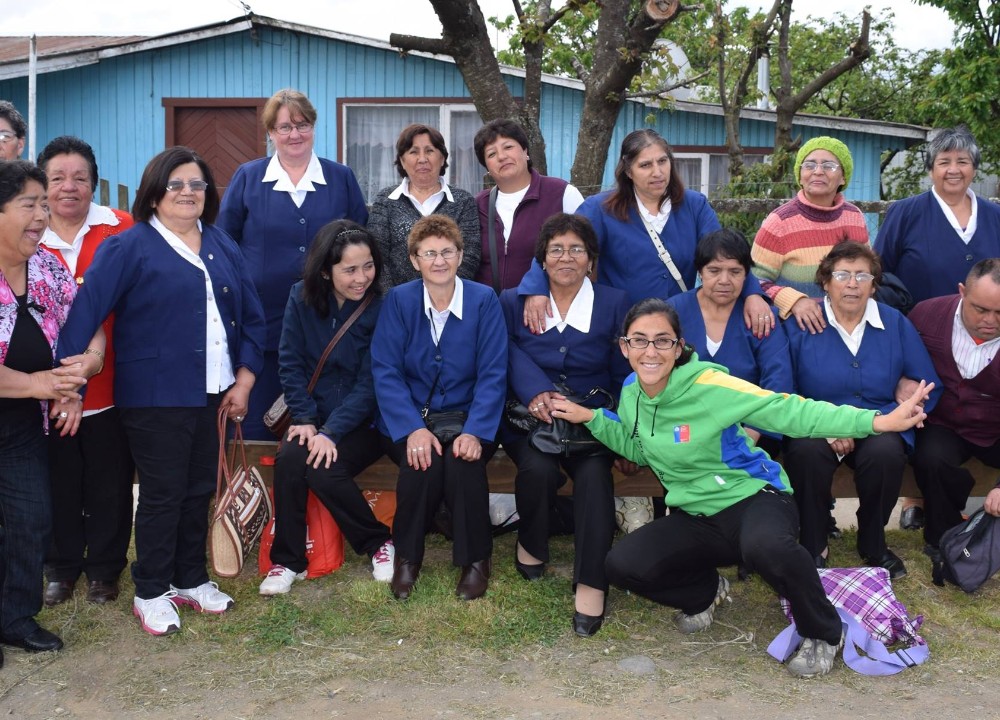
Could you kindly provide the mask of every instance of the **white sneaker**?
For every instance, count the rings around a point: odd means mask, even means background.
[[[375,580],[381,582],[390,582],[393,578],[395,550],[393,541],[390,539],[381,546],[372,557],[372,573]]]
[[[262,582],[259,589],[259,594],[263,596],[270,596],[288,593],[293,583],[298,580],[304,580],[307,576],[307,571],[297,573],[281,565],[272,565],[268,574]]]
[[[805,638],[794,655],[788,662],[786,666],[789,672],[796,677],[809,678],[821,676],[831,672],[837,653],[844,644],[843,633],[839,642],[836,646],[819,639]]]
[[[216,614],[221,614],[233,607],[234,601],[230,596],[218,590],[218,586],[215,582],[209,581],[197,587],[188,589],[177,588],[171,585],[171,589],[177,593],[173,603],[180,605],[188,605],[198,612]]]
[[[133,601],[133,613],[140,621],[142,628],[148,633],[155,636],[167,635],[178,632],[180,628],[180,620],[173,600],[177,594],[173,589],[162,595],[151,599],[143,599],[136,596]]]
[[[692,615],[688,615],[680,611],[676,613],[674,620],[679,631],[685,634],[703,631],[712,625],[716,608],[724,602],[732,602],[729,593],[730,586],[727,579],[720,576],[716,595],[711,605],[703,611]]]

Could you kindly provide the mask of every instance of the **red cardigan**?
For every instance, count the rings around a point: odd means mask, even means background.
[[[967,380],[962,378],[953,355],[951,341],[955,313],[961,296],[956,294],[924,300],[917,304],[908,317],[920,334],[943,384],[943,394],[927,421],[950,428],[970,443],[984,447],[992,446],[1000,440],[1000,356],[995,356],[990,364],[973,378]]]
[[[112,313],[103,324],[107,340],[103,370],[88,380],[83,407],[84,411],[103,409],[113,405],[114,355],[112,336],[114,317]],[[111,208],[120,223],[114,226],[103,224],[92,226],[84,236],[74,276],[77,285],[82,285],[84,276],[94,257],[96,250],[105,239],[120,233],[135,225],[130,213]],[[45,248],[51,252],[68,268],[67,264],[61,252]]]

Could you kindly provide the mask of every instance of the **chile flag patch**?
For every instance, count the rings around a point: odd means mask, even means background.
[[[687,423],[683,425],[677,425],[673,427],[674,443],[690,443],[690,427]]]

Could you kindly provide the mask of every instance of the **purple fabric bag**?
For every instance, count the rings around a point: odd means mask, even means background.
[[[894,674],[908,667],[921,664],[929,655],[929,649],[918,631],[924,619],[921,615],[911,620],[905,607],[894,595],[887,570],[880,567],[862,567],[858,568],[831,568],[818,570],[826,594],[841,616],[845,634],[844,660],[849,667],[863,674],[872,675]],[[768,653],[783,663],[797,648],[801,642],[787,601],[781,597],[782,608],[792,624],[778,635],[768,648]],[[894,645],[904,646],[892,652],[886,648]]]

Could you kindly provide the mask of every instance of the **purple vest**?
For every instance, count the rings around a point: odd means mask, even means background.
[[[517,287],[533,260],[537,236],[542,225],[550,216],[563,211],[563,198],[567,182],[558,178],[541,175],[532,169],[529,188],[515,211],[513,224],[504,255],[499,258],[500,290]],[[496,248],[490,245],[488,227],[489,190],[484,190],[476,196],[480,223],[482,242],[481,265],[474,279],[479,282],[491,286],[496,265],[493,260]],[[496,242],[503,246],[503,227],[498,214],[495,219]]]
[[[917,329],[930,355],[943,385],[943,394],[927,421],[953,430],[970,443],[983,447],[990,447],[1000,440],[1000,356],[993,358],[992,362],[975,377],[967,380],[962,378],[953,355],[951,341],[954,317],[960,298],[958,294],[925,300],[917,304],[907,317]]]

